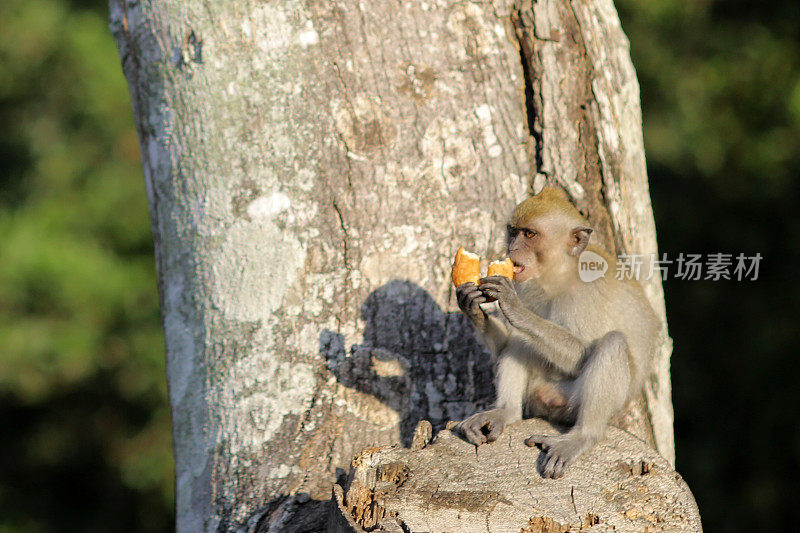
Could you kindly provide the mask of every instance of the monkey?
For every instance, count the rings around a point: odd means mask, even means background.
[[[466,283],[456,288],[458,305],[488,346],[495,362],[496,401],[493,409],[476,413],[457,424],[454,429],[475,446],[496,440],[507,424],[523,419],[523,412],[570,429],[558,436],[533,435],[524,442],[529,446],[540,446],[542,451],[536,467],[544,478],[559,478],[574,461],[602,438],[612,417],[625,408],[640,391],[651,370],[651,364],[662,325],[637,280],[619,280],[613,275],[606,275],[590,282],[581,281],[579,274],[579,256],[586,250],[599,254],[609,265],[608,272],[615,272],[615,261],[607,251],[588,243],[593,230],[561,189],[549,186],[516,206],[507,225],[507,256],[514,262],[514,279],[498,276],[484,277],[479,284]]]

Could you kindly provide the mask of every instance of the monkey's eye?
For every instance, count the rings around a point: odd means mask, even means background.
[[[524,231],[524,236],[529,239],[533,238],[534,237],[538,234],[538,232],[531,230],[527,229],[525,230]]]

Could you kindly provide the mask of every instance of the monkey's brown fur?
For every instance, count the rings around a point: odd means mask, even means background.
[[[515,208],[510,221],[513,226],[518,226],[527,221],[554,215],[561,216],[569,220],[573,220],[577,223],[586,223],[580,213],[569,200],[566,194],[563,190],[553,187],[545,187],[540,193],[522,202]]]

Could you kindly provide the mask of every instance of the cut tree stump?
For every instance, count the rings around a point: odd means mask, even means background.
[[[616,428],[609,428],[604,439],[569,468],[561,480],[543,479],[537,469],[537,461],[542,451],[524,445],[525,438],[536,433],[556,435],[558,431],[543,420],[533,419],[509,425],[498,441],[475,448],[448,430],[440,431],[431,445],[409,449],[398,446],[367,448],[353,459],[346,486],[335,485],[329,525],[329,532],[387,531],[400,533],[445,532],[484,532],[545,533],[614,531],[619,532],[702,531],[698,508],[687,485],[663,457],[637,438]]]

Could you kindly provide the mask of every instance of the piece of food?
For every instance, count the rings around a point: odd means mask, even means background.
[[[469,282],[478,284],[480,277],[480,257],[474,253],[466,252],[463,246],[458,249],[455,258],[452,273],[452,281],[456,287]]]
[[[501,275],[511,279],[513,279],[514,275],[514,265],[512,261],[507,257],[504,261],[495,261],[489,264],[487,276]]]

